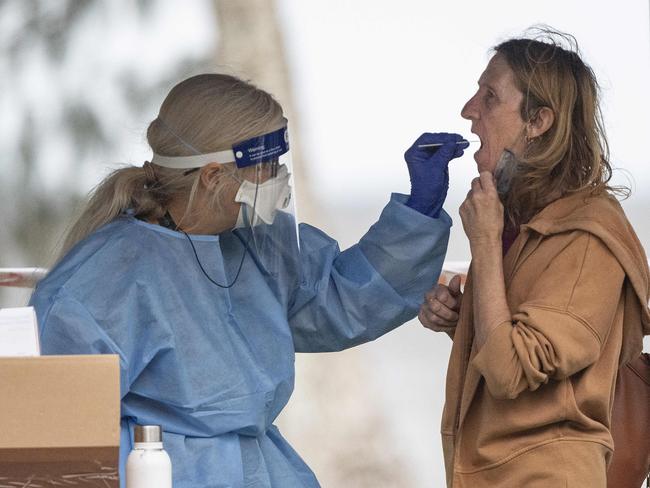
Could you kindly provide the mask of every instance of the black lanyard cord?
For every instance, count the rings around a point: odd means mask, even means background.
[[[190,243],[199,267],[205,276],[210,282],[219,287],[225,289],[231,288],[237,281],[243,267],[244,260],[247,253],[247,243],[244,247],[242,257],[240,261],[236,275],[234,279],[231,284],[227,285],[223,285],[217,282],[210,277],[205,270],[199,258],[196,250],[192,240],[189,236],[185,231],[181,230],[181,231],[187,238]]]
[[[243,267],[244,260],[248,251],[251,237],[253,233],[252,224],[249,235],[244,245],[242,256],[238,268],[237,272],[232,282],[228,285],[223,285],[217,282],[209,276],[202,265],[195,247],[192,240],[186,232],[177,226],[168,210],[167,210],[165,214],[159,221],[160,225],[181,232],[185,235],[191,246],[200,269],[206,278],[212,283],[218,287],[224,289],[229,289],[236,283]],[[256,185],[253,203],[253,214],[257,204],[258,188],[260,165],[256,166]],[[188,171],[187,174],[192,171]]]
[[[244,247],[242,255],[235,278],[233,279],[232,283],[225,285],[219,283],[210,277],[203,266],[199,258],[198,254],[191,238],[185,231],[179,228],[171,216],[168,210],[163,217],[159,220],[159,224],[164,227],[168,228],[172,230],[182,232],[190,243],[192,249],[198,265],[205,277],[212,283],[218,287],[225,289],[231,288],[237,281],[241,272],[248,247],[248,242],[244,243]]]

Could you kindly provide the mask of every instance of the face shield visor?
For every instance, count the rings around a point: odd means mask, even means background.
[[[298,269],[299,247],[294,191],[293,170],[290,154],[288,130],[286,126],[277,130],[234,144],[231,149],[202,155],[191,147],[197,154],[193,156],[167,157],[154,154],[152,163],[165,167],[192,170],[214,162],[223,164],[234,163],[236,170],[232,176],[240,183],[234,199],[240,206],[235,226],[230,235],[223,234],[221,239],[225,257],[231,254],[240,256],[241,252],[225,252],[243,246],[255,265],[266,276],[274,278],[295,279]],[[244,266],[239,264],[237,271],[226,287],[233,285]]]

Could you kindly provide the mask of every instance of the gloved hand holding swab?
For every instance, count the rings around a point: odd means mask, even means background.
[[[418,149],[419,148],[439,147],[445,143],[435,143],[433,144],[424,144],[418,145]],[[463,144],[468,143],[468,144],[480,142],[479,140],[469,140],[471,141],[465,140],[460,141],[456,142],[456,144]]]
[[[448,133],[423,133],[405,153],[404,157],[408,167],[411,184],[411,192],[406,205],[423,214],[434,218],[438,218],[447,194],[449,183],[448,165],[451,160],[462,156],[464,150],[468,145],[461,135]],[[425,149],[430,146],[434,149]]]

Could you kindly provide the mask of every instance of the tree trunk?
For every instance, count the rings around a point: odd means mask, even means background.
[[[215,4],[219,35],[217,50],[217,62],[220,69],[251,82],[272,94],[282,106],[289,123],[289,131],[291,138],[291,151],[294,174],[298,218],[309,222],[314,220],[315,205],[311,193],[308,171],[303,162],[299,136],[300,126],[293,108],[292,92],[282,33],[278,25],[274,0],[215,0]]]
[[[390,446],[396,444],[387,430],[384,412],[370,399],[374,396],[368,380],[371,373],[362,363],[360,354],[355,350],[335,355],[298,355],[296,393],[279,420],[283,431],[314,470],[323,486],[366,488],[382,486],[415,486],[402,462]],[[316,224],[323,224],[323,217],[312,195],[308,171],[300,147],[300,125],[293,107],[290,76],[273,0],[214,0],[220,36],[217,49],[217,61],[220,67],[230,73],[250,81],[274,95],[281,104],[289,121],[297,198],[297,210],[300,218]]]

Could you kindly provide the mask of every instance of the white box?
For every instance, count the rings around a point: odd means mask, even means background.
[[[15,308],[4,308],[0,309],[0,357],[35,356],[40,356],[40,351],[39,336],[36,315],[33,307],[19,307]]]

